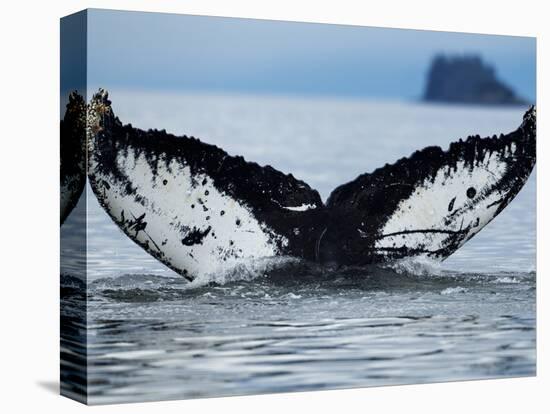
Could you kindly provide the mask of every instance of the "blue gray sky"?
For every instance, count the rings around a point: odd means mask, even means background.
[[[418,99],[422,94],[429,62],[436,53],[459,54],[478,54],[496,68],[497,75],[520,95],[534,102],[536,95],[536,38],[470,34],[304,23],[103,10],[91,9],[88,13],[88,85],[93,88],[134,88],[162,90],[346,96],[397,99]]]

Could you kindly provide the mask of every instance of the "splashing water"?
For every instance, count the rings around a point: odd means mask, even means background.
[[[412,274],[418,276],[431,276],[429,275],[440,276],[443,270],[441,262],[434,261],[427,257],[416,257],[414,258],[407,258],[399,260],[393,263],[387,264],[386,267],[394,270],[399,274]]]
[[[268,257],[270,258],[247,259],[231,264],[215,273],[206,274],[202,274],[189,284],[190,288],[196,288],[211,284],[216,284],[223,285],[227,283],[239,281],[249,281],[260,277],[264,277],[271,271],[275,269],[284,267],[286,265],[294,263],[300,263],[299,259],[291,257]]]

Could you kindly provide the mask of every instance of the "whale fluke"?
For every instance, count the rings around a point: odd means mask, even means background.
[[[315,252],[307,250],[316,243],[318,215],[325,213],[319,193],[302,181],[280,172],[269,166],[263,167],[245,160],[239,156],[231,156],[221,149],[192,137],[178,137],[159,130],[143,131],[121,123],[112,111],[107,93],[102,91],[93,97],[89,107],[89,149],[89,182],[100,203],[115,222],[129,237],[166,265],[189,279],[200,273],[213,272],[242,259],[286,255],[312,258]]]
[[[86,137],[86,117],[87,107],[84,98],[76,92],[72,92],[69,96],[65,114],[60,123],[60,222],[62,225],[76,205],[84,188],[86,180],[86,173],[85,169],[86,161],[86,153],[85,149]]]
[[[317,192],[304,182],[268,166],[261,166],[192,137],[178,137],[161,130],[144,131],[122,123],[114,114],[106,91],[101,90],[92,99],[88,107],[87,131],[88,153],[88,175],[91,186],[101,205],[126,235],[163,263],[190,280],[198,275],[218,271],[247,259],[280,256],[291,256],[324,263],[329,262],[344,265],[358,265],[384,262],[410,256],[427,256],[441,261],[459,248],[504,209],[525,183],[535,163],[535,108],[528,110],[522,124],[516,131],[499,137],[471,137],[452,144],[446,152],[438,147],[429,147],[334,189],[325,206]]]
[[[446,152],[439,147],[428,147],[396,162],[360,176],[334,190],[327,201],[327,207],[335,218],[322,240],[329,259],[354,264],[372,263],[414,256],[425,256],[438,260],[444,260],[475,235],[505,208],[521,189],[532,171],[536,158],[536,111],[532,106],[525,114],[521,126],[515,131],[505,135],[482,138],[475,136],[452,143]]]

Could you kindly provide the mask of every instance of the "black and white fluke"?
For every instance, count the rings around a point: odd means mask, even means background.
[[[107,93],[102,90],[94,95],[86,110],[87,172],[90,184],[101,205],[126,235],[167,266],[191,280],[198,275],[212,273],[251,258],[290,256],[323,263],[358,265],[385,262],[407,257],[425,256],[442,261],[463,245],[504,209],[520,190],[532,171],[536,157],[536,114],[534,106],[526,112],[518,129],[505,135],[482,138],[476,135],[454,143],[445,151],[438,147],[429,147],[357,178],[335,189],[324,204],[318,192],[292,175],[230,155],[221,149],[192,137],[177,137],[162,130],[144,131],[122,123],[113,113]],[[69,103],[62,133],[69,134],[73,106],[83,104],[75,97]],[[64,195],[62,221],[76,202],[74,190]],[[65,186],[82,191],[81,175],[74,173],[75,186]]]

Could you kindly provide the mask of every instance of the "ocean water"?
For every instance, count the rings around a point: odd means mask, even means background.
[[[65,303],[61,318],[76,329],[70,333],[77,339],[87,338],[88,346],[81,350],[76,340],[61,341],[64,355],[86,355],[88,398],[92,404],[403,384],[535,375],[536,369],[536,173],[506,210],[443,264],[409,260],[385,268],[377,267],[329,269],[291,259],[258,260],[188,283],[129,240],[104,213],[88,187],[88,217],[87,258],[82,256],[82,248],[66,249],[61,269]],[[192,95],[112,90],[113,109],[123,122],[142,128],[156,128],[179,134],[193,135],[249,159],[293,174],[319,190],[324,200],[336,186],[428,145],[447,147],[449,143],[472,134],[489,135],[512,131],[520,124],[525,107],[493,108],[350,99],[267,96]],[[83,201],[62,227],[62,238],[77,237],[84,227]],[[82,298],[86,286],[87,323],[77,322],[75,302]],[[70,363],[65,365],[66,381],[77,384],[84,381]],[[79,271],[86,262],[88,279]]]

